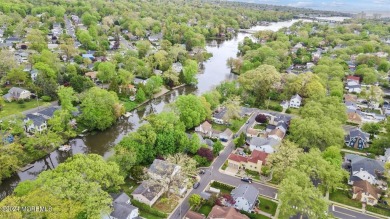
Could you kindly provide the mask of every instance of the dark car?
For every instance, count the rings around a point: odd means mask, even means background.
[[[252,179],[247,177],[243,177],[242,179],[241,177],[241,181],[245,182],[252,183]]]
[[[198,183],[197,181],[193,186],[194,189],[197,189],[200,185],[199,181]]]
[[[203,169],[199,171],[200,176],[201,175],[205,174],[205,169],[204,171]]]

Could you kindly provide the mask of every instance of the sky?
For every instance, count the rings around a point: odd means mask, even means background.
[[[282,5],[295,7],[308,8],[319,10],[330,10],[335,11],[354,12],[367,11],[382,12],[386,12],[390,14],[390,0],[244,0],[247,2],[276,5]]]

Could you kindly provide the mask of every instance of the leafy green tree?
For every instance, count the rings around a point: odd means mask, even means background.
[[[174,153],[176,154],[171,154],[165,157],[165,160],[170,163],[173,164],[175,164],[181,167],[181,173],[185,175],[192,176],[197,173],[196,164],[197,164],[195,160],[186,154],[182,153]]]
[[[186,84],[195,84],[197,83],[197,79],[196,76],[198,72],[198,63],[195,61],[190,59],[186,61],[184,66],[183,69],[183,82]]]
[[[198,194],[192,194],[189,199],[189,202],[190,206],[195,207],[195,206],[199,206],[201,202],[201,196]]]
[[[300,148],[294,143],[287,140],[284,140],[275,153],[270,154],[267,158],[267,162],[271,165],[273,173],[273,178],[277,180],[278,181],[280,181],[285,178],[286,170],[288,167],[294,168],[299,157],[299,155],[304,151]]]
[[[342,158],[340,147],[336,146],[331,146],[327,148],[322,152],[322,157],[328,162],[337,167],[339,167],[341,166],[343,161]]]
[[[118,74],[120,80],[120,84],[125,85],[131,84],[133,82],[134,78],[134,74],[133,74],[130,72],[124,69],[119,69]]]
[[[153,77],[149,78],[144,87],[144,91],[147,97],[151,98],[153,94],[158,93],[161,89],[162,84],[163,86],[163,81],[161,77],[159,76],[151,76]]]
[[[322,196],[322,192],[318,189],[314,187],[309,177],[305,173],[298,170],[292,169],[288,169],[285,174],[286,176],[281,183],[279,189],[280,210],[280,218],[288,218],[297,214],[301,214],[309,217],[320,218],[328,218],[326,214],[327,209],[328,205],[326,201]]]
[[[136,101],[138,102],[142,102],[146,100],[146,96],[145,93],[142,88],[140,88],[137,90],[136,97]]]
[[[224,120],[228,121],[232,119],[236,119],[241,118],[240,113],[241,113],[241,109],[240,102],[241,102],[240,97],[236,96],[234,96],[225,101],[223,104],[226,108],[226,112],[224,116]]]
[[[24,153],[22,145],[21,145],[17,143],[11,143],[13,144],[3,145],[5,146],[0,146],[0,183],[2,179],[10,177],[20,166],[22,163],[23,157],[25,156]]]
[[[24,69],[18,68],[13,68],[7,73],[6,78],[9,81],[13,84],[17,84],[19,87],[21,84],[25,84],[28,78],[27,73],[22,70]]]
[[[71,112],[75,110],[75,107],[73,106],[73,102],[78,100],[77,96],[76,96],[74,91],[72,87],[69,87],[59,86],[57,92],[58,97],[61,104],[61,108],[66,111]]]
[[[219,106],[221,97],[221,94],[216,90],[211,91],[207,92],[202,95],[210,105],[212,110],[213,109],[214,109]]]
[[[201,147],[201,143],[199,138],[197,134],[195,132],[191,137],[189,143],[187,147],[187,150],[192,154],[196,154],[196,153],[199,149]]]
[[[150,51],[151,45],[149,41],[145,40],[140,40],[142,41],[138,41],[136,45],[138,51],[139,57],[140,58],[141,58],[145,57],[148,52]]]
[[[103,62],[99,64],[98,68],[98,72],[97,77],[103,82],[109,82],[112,80],[116,73],[115,69],[115,65],[110,62]]]
[[[194,95],[182,95],[184,96],[179,96],[177,100],[174,104],[174,108],[178,113],[180,117],[180,120],[184,123],[186,128],[190,128],[194,127],[198,125],[202,122],[208,117],[210,116],[209,112],[210,108],[206,109],[208,108],[203,104],[201,99]]]
[[[123,106],[119,102],[118,98],[116,94],[96,87],[93,87],[86,92],[83,96],[81,100],[81,111],[80,120],[86,127],[90,129],[94,129],[103,130],[111,126],[115,121],[118,118],[123,114],[124,110]]]
[[[381,129],[382,128],[380,124],[376,123],[364,123],[362,127],[362,130],[369,133],[373,135],[375,135],[379,133]]]
[[[48,48],[47,47],[46,37],[44,36],[43,32],[37,29],[33,29],[27,34],[26,38],[29,43],[30,41],[30,48],[40,52],[44,49]]]
[[[80,93],[86,90],[95,86],[95,85],[90,78],[81,76],[82,75],[74,75],[70,80],[70,84],[75,91]]]
[[[120,147],[115,147],[115,156],[112,157],[112,161],[113,161],[118,164],[119,168],[120,166],[120,171],[122,175],[127,176],[136,163],[137,157],[136,159],[137,155],[136,153],[132,148]]]
[[[220,152],[224,147],[220,141],[217,141],[213,146],[213,152],[214,156],[220,155],[219,154]]]

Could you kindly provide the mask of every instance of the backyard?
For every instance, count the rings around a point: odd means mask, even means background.
[[[47,106],[51,103],[44,102],[41,100],[30,100],[22,103],[14,102],[5,102],[1,111],[0,112],[0,118],[8,116],[14,114],[20,113],[26,110],[27,110],[38,107],[38,106],[43,107]]]
[[[129,178],[127,178],[126,177],[125,182],[122,186],[121,184],[121,190],[127,194],[129,195],[136,189],[139,184],[135,181]]]
[[[235,119],[231,120],[230,124],[228,125],[223,124],[225,125],[218,124],[213,122],[212,124],[212,128],[219,131],[225,131],[226,128],[228,128],[234,132],[234,133],[238,131],[244,124],[247,121],[248,117],[244,117],[240,119]]]
[[[157,201],[152,207],[162,212],[167,213],[171,213],[175,208],[178,205],[179,197],[178,197],[174,195],[168,196],[170,197],[163,196],[159,199]]]
[[[271,200],[261,197],[258,198],[260,203],[259,205],[259,209],[262,211],[272,215],[275,215],[276,210],[278,205],[279,204]]]
[[[205,203],[201,205],[201,206],[198,210],[197,212],[204,215],[208,215],[212,209],[212,205],[211,207],[206,201]]]

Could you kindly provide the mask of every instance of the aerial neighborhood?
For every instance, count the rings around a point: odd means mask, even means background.
[[[35,218],[176,219],[339,218],[390,218],[390,119],[390,19],[377,13],[326,11],[279,5],[227,1],[123,1],[77,1],[11,0],[0,4],[0,210],[14,206],[38,206],[40,211],[0,211],[0,218]],[[387,7],[381,0],[375,3]]]

